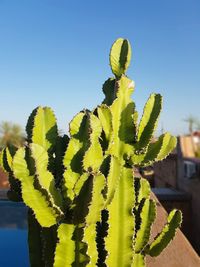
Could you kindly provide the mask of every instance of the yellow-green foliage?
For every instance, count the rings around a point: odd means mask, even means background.
[[[27,141],[24,147],[17,149],[10,147],[3,150],[0,157],[1,165],[9,173],[11,188],[8,194],[11,200],[18,201],[22,200],[29,208],[28,224],[29,228],[29,247],[31,267],[107,266],[112,267],[124,267],[128,266],[139,267],[145,266],[145,255],[158,256],[172,239],[181,222],[181,212],[176,210],[170,213],[167,223],[160,234],[150,243],[151,228],[156,216],[156,206],[154,201],[150,199],[150,187],[148,181],[134,176],[134,167],[149,165],[156,161],[164,159],[176,146],[176,138],[167,133],[161,135],[155,143],[151,142],[158,120],[162,105],[162,98],[160,94],[152,94],[145,105],[143,114],[139,123],[135,104],[131,97],[134,90],[134,82],[125,75],[131,59],[131,47],[128,40],[120,38],[112,46],[110,56],[110,64],[114,77],[107,80],[103,86],[105,97],[102,103],[92,111],[84,110],[78,113],[72,120],[69,127],[69,136],[59,137],[57,130],[57,125],[55,115],[49,107],[38,107],[30,115],[27,125]]]

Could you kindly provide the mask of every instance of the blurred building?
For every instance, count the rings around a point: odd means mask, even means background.
[[[167,157],[164,161],[154,164],[154,184],[156,188],[157,188],[155,192],[158,198],[162,204],[168,211],[173,208],[178,208],[183,211],[184,221],[183,226],[183,230],[186,235],[198,253],[200,254],[200,159],[196,158],[193,152],[191,137],[179,137],[177,147],[172,154]],[[168,188],[167,192],[166,189],[162,191],[161,188]]]

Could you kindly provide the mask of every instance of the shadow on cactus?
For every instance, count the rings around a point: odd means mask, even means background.
[[[71,121],[69,127],[69,136],[59,137],[57,129],[56,119],[52,110],[47,107],[38,107],[33,111],[28,120],[27,127],[27,145],[17,150],[11,147],[4,149],[1,154],[1,165],[9,173],[11,184],[9,198],[15,201],[23,201],[29,207],[28,218],[29,231],[28,235],[30,262],[32,267],[104,266],[117,267],[123,267],[127,266],[138,267],[145,266],[145,256],[149,255],[153,257],[159,255],[172,239],[181,222],[181,212],[174,209],[169,215],[166,224],[161,232],[150,243],[151,228],[156,216],[156,205],[154,200],[150,199],[150,190],[149,183],[143,178],[134,177],[133,167],[147,166],[157,161],[163,160],[176,146],[176,138],[167,133],[163,134],[155,143],[151,142],[162,106],[162,97],[158,94],[152,94],[145,105],[143,115],[138,123],[138,115],[131,97],[134,90],[134,83],[125,74],[131,59],[131,48],[129,42],[123,39],[118,39],[112,46],[110,54],[110,66],[115,77],[107,80],[103,86],[103,91],[105,95],[103,102],[92,111],[84,110],[78,113]]]

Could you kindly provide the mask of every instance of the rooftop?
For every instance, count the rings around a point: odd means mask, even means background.
[[[160,201],[166,200],[170,201],[168,200],[175,201],[173,200],[179,201],[183,201],[190,200],[191,198],[190,194],[171,188],[152,188],[152,190],[153,192]]]

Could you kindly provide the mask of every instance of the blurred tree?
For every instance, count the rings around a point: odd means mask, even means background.
[[[11,123],[12,122],[10,122],[5,121],[0,124],[0,148],[6,147],[6,146],[11,144],[17,147],[19,147],[23,144],[25,140],[25,136],[20,125]]]

